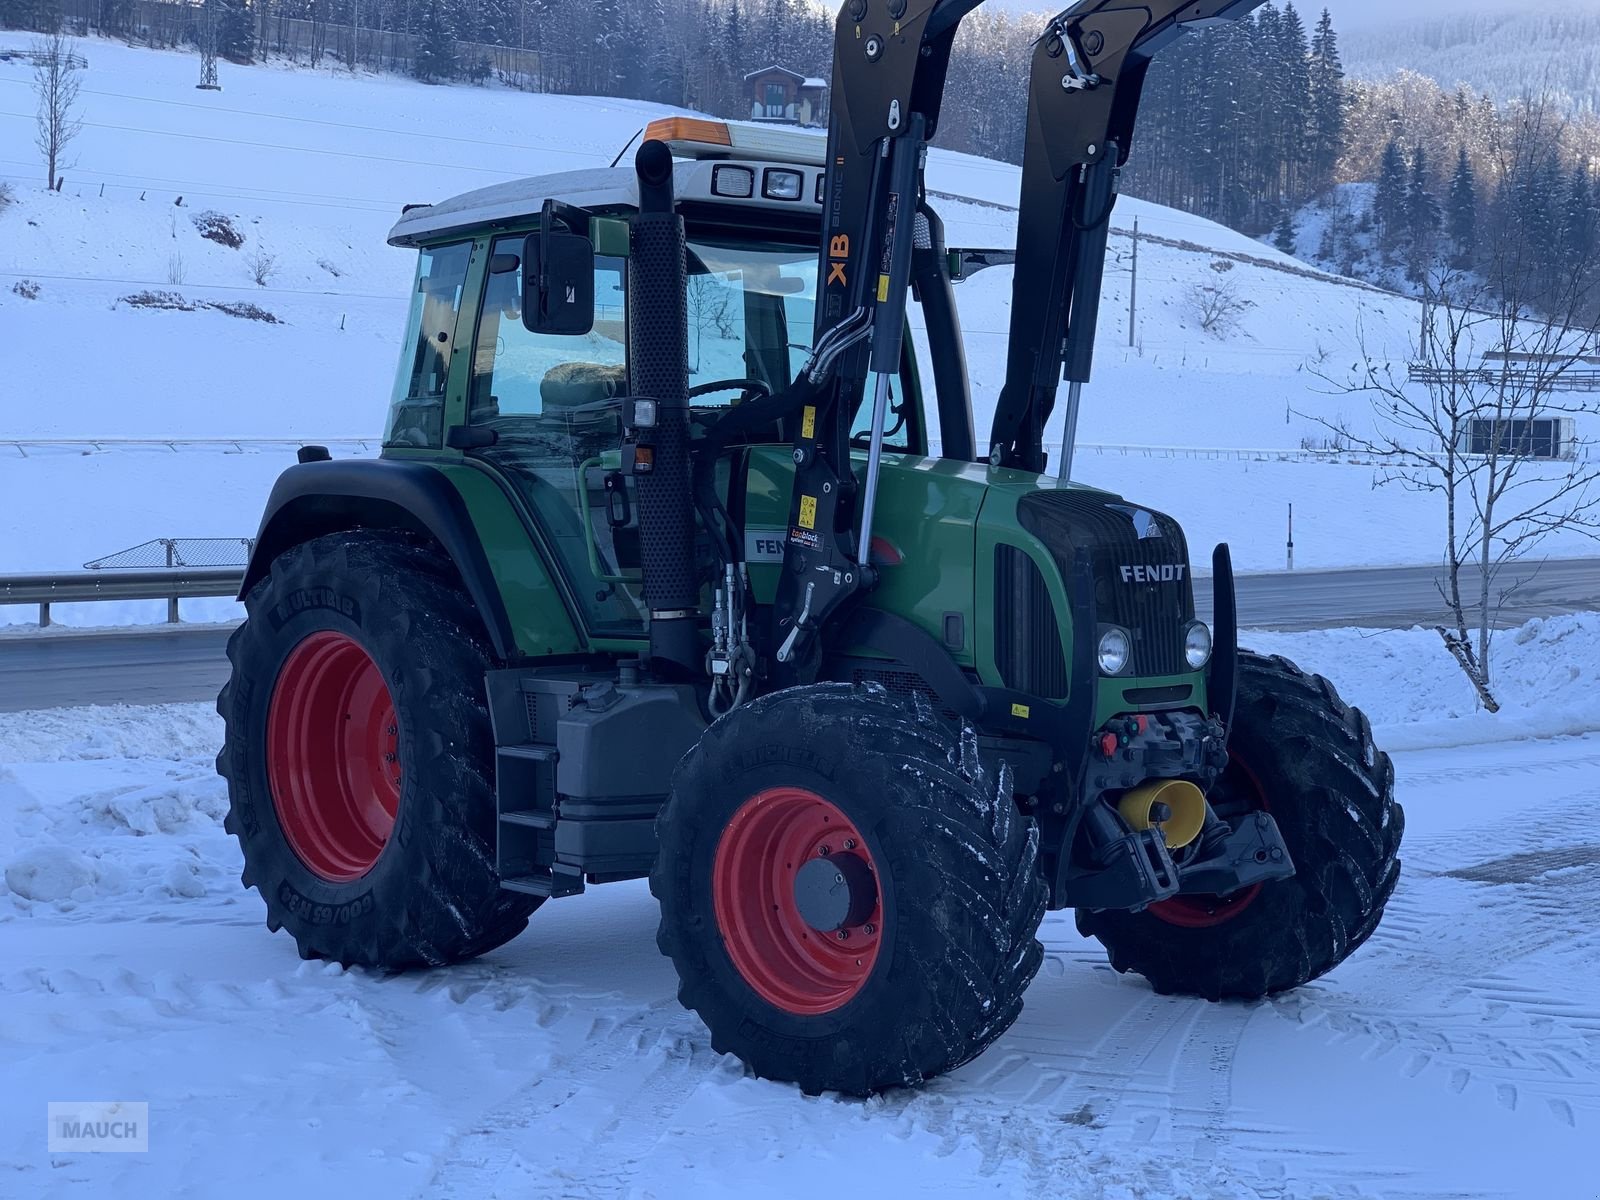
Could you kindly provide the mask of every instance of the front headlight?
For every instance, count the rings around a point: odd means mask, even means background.
[[[1210,631],[1203,622],[1196,621],[1188,627],[1185,640],[1185,658],[1190,667],[1197,670],[1205,666],[1211,656],[1213,643]]]
[[[1112,628],[1105,631],[1100,638],[1097,655],[1100,669],[1104,674],[1113,676],[1121,674],[1126,668],[1129,662],[1131,651],[1131,645],[1128,634],[1120,628]]]

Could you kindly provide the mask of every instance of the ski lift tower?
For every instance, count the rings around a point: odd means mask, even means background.
[[[221,91],[217,67],[217,31],[216,10],[213,0],[203,0],[200,27],[201,81],[196,85],[199,90]]]

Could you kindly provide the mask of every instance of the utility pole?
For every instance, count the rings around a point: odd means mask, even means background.
[[[1287,550],[1287,570],[1294,571],[1294,549],[1293,526],[1293,505],[1291,501],[1288,506],[1288,527]]]
[[[201,81],[196,85],[199,90],[220,91],[217,64],[217,26],[215,0],[204,0],[201,11],[200,27]]]
[[[1128,326],[1129,348],[1135,348],[1136,342],[1137,280],[1138,276],[1139,224],[1135,215],[1133,229],[1132,266],[1130,289],[1130,309]]]
[[[1422,360],[1424,364],[1435,364],[1434,352],[1437,348],[1438,334],[1436,323],[1437,309],[1442,300],[1442,295],[1436,295],[1433,286],[1434,279],[1426,273],[1423,282],[1422,317],[1422,327],[1420,340]]]

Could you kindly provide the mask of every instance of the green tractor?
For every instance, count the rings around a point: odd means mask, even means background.
[[[1258,0],[1086,0],[1052,21],[1034,50],[1008,362],[986,458],[979,458],[952,282],[975,256],[949,251],[922,177],[956,27],[978,0],[848,0],[838,20],[830,135],[673,117],[647,128],[633,165],[532,178],[405,211],[390,237],[421,260],[381,458],[341,462],[309,447],[274,486],[242,592],[249,617],[231,639],[222,756],[245,874],[304,956],[381,969],[447,966],[505,944],[545,900],[647,875],[661,912],[658,940],[717,1048],[769,1078],[857,1094],[919,1082],[971,1060],[1012,1024],[1043,955],[1035,935],[1047,909],[1075,908],[1079,928],[1159,991],[1219,1000],[1275,994],[1330,971],[1373,933],[1397,880],[1403,816],[1367,721],[1320,678],[1239,650],[1227,547],[1212,555],[1213,625],[1197,621],[1187,545],[1176,521],[1121,497],[1068,482],[1081,386],[1088,377],[1110,216],[1150,56],[1191,23],[1240,16]],[[1070,383],[1055,474],[1042,441],[1062,377]],[[923,309],[927,389],[905,317],[910,294]]]

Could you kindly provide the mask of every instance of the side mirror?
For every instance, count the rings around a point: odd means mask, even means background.
[[[548,202],[541,216],[541,229],[527,238],[523,258],[523,295],[522,314],[525,327],[532,332],[560,336],[582,335],[591,331],[594,323],[594,247],[589,237],[556,228],[557,216]]]

